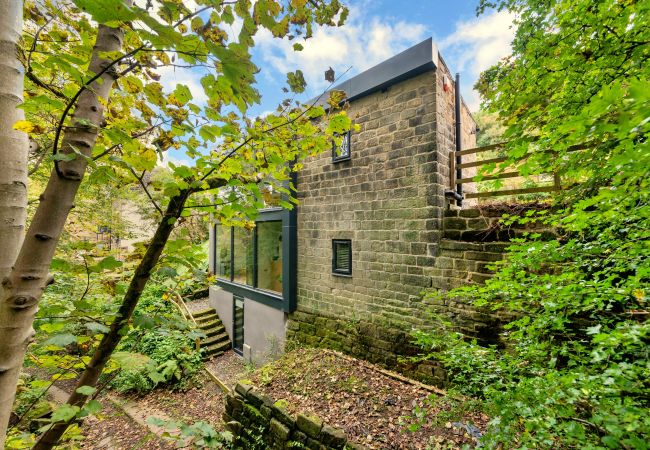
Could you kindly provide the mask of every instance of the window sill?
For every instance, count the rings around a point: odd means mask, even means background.
[[[282,294],[267,291],[221,278],[217,278],[217,285],[224,289],[226,291],[267,305],[282,310],[288,311],[289,305]]]
[[[347,278],[351,278],[353,277],[352,274],[347,274],[332,272],[332,275],[338,277]]]
[[[332,163],[336,163],[348,161],[351,161],[351,157],[349,156],[345,157],[335,158],[332,158]]]

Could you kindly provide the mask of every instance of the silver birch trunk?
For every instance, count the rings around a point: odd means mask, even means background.
[[[78,157],[70,161],[58,161],[59,171],[53,170],[23,242],[11,273],[3,280],[4,286],[0,300],[4,328],[0,327],[0,342],[1,352],[0,367],[4,368],[4,372],[0,373],[0,388],[1,408],[10,410],[19,372],[22,365],[27,345],[34,332],[32,326],[39,302],[48,281],[48,270],[55,252],[57,244],[87,167],[87,159]],[[117,75],[109,60],[102,58],[101,54],[120,51],[124,33],[119,29],[99,25],[96,41],[88,69],[90,74],[98,74],[104,72],[100,79],[94,82],[79,96],[70,125],[65,130],[60,153],[71,153],[75,149],[90,158],[104,114],[104,106],[100,99],[107,100]],[[3,428],[7,421],[3,416]]]
[[[0,300],[0,448],[4,448],[4,444],[10,413],[16,390],[16,382],[21,368],[25,342],[29,339],[29,332],[21,328],[14,320],[14,316],[11,306],[5,301],[8,292],[5,281],[9,276],[24,237],[27,201],[27,178],[28,138],[25,133],[13,129],[13,125],[24,118],[23,110],[17,109],[23,99],[23,69],[17,57],[17,46],[22,30],[22,11],[23,5],[21,0],[2,0],[0,4]],[[13,336],[12,340],[5,340],[5,336]]]

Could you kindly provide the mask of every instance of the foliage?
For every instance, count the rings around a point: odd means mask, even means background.
[[[647,138],[650,131],[650,28],[650,1],[581,0],[564,1],[508,0],[481,3],[481,9],[494,6],[515,11],[517,30],[512,56],[484,73],[479,84],[489,111],[496,113],[507,126],[507,161],[502,167],[527,159],[520,165],[527,174],[558,173],[568,188],[558,197],[551,211],[537,218],[560,232],[558,240],[542,241],[536,234],[515,242],[493,279],[484,285],[464,287],[443,295],[465,299],[478,307],[507,310],[517,318],[508,324],[502,338],[506,349],[485,348],[448,330],[437,336],[418,332],[417,341],[449,370],[451,385],[467,394],[480,395],[492,420],[483,444],[489,448],[613,448],[646,449],[650,440],[650,410],[648,406],[649,331],[647,298],[650,278],[650,228],[649,185],[650,151]]]
[[[162,284],[153,284],[144,294],[133,315],[134,328],[130,330],[121,342],[118,353],[127,357],[126,366],[124,359],[118,363],[123,368],[113,379],[112,375],[111,387],[121,392],[134,391],[140,393],[149,391],[162,384],[172,388],[187,388],[202,367],[201,353],[196,344],[197,333],[190,331],[185,321],[179,316],[179,312],[169,299],[169,295]],[[130,354],[144,355],[143,363],[128,367],[131,362]]]
[[[473,115],[477,125],[477,147],[481,147],[501,143],[504,141],[503,135],[505,131],[505,127],[499,121],[499,116],[495,113],[490,113],[484,110],[481,110],[473,114]]]
[[[353,125],[336,100],[327,107],[301,104],[290,97],[284,100],[273,114],[250,118],[247,110],[261,99],[254,82],[259,69],[250,59],[256,33],[265,28],[276,38],[309,39],[317,26],[342,26],[349,12],[338,0],[298,1],[261,0],[228,2],[197,0],[191,9],[182,2],[161,0],[134,2],[123,0],[54,2],[43,0],[28,0],[24,9],[24,32],[19,56],[26,73],[24,110],[26,118],[14,127],[28,134],[35,144],[30,169],[35,180],[56,187],[62,165],[75,160],[80,175],[89,174],[80,190],[88,195],[79,199],[91,224],[102,224],[124,193],[112,198],[116,185],[131,190],[139,200],[146,196],[151,206],[147,212],[158,223],[158,239],[147,242],[133,258],[98,252],[93,244],[80,244],[82,230],[70,229],[72,254],[64,253],[53,267],[70,289],[55,288],[44,303],[49,314],[39,317],[39,339],[32,355],[51,369],[58,368],[67,373],[84,369],[92,356],[99,372],[119,341],[147,280],[156,267],[171,290],[180,286],[171,276],[189,279],[202,269],[190,244],[197,242],[195,216],[248,227],[264,203],[264,190],[268,188],[283,195],[279,205],[290,209],[295,202],[291,188],[291,173],[300,169],[300,159],[331,149],[331,142]],[[114,356],[109,372],[120,366],[127,370],[172,355],[191,355],[163,362],[146,374],[154,384],[192,372],[196,358],[185,347],[179,330],[153,337],[139,335],[133,348],[151,352],[151,359],[124,350]],[[102,74],[107,81],[109,72],[116,84],[108,97],[78,110],[78,97]],[[201,77],[198,91],[182,83],[169,88],[160,75],[168,68],[175,70],[189,69]],[[99,136],[83,148],[60,144],[68,131],[81,128],[93,129]],[[114,37],[125,35],[121,50],[102,53],[98,30],[119,29]],[[285,92],[293,95],[306,89],[301,71],[290,74]],[[102,73],[88,73],[90,57],[110,60]],[[185,163],[165,163],[166,153],[175,149],[184,153]],[[135,328],[145,328],[157,320],[141,313],[134,320]],[[114,228],[122,237],[130,225],[116,222]],[[66,427],[75,406],[61,412]],[[56,425],[48,438],[56,440],[64,427]],[[37,255],[42,261],[38,270],[44,270],[51,256]],[[97,121],[88,120],[89,111],[102,111]],[[153,352],[154,342],[167,347],[160,355]],[[159,260],[172,226],[176,231]],[[65,193],[71,202],[77,182]],[[79,393],[78,403],[86,400],[87,393]],[[171,322],[163,313],[160,323]],[[61,229],[51,230],[57,240]],[[86,217],[79,213],[77,225]],[[116,314],[120,308],[128,314]],[[137,269],[132,263],[140,259]]]

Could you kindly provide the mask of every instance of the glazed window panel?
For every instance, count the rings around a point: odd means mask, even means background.
[[[283,262],[282,253],[282,221],[266,221],[257,223],[257,283],[258,288],[280,293],[282,293],[282,266]]]
[[[333,145],[333,162],[336,162],[348,160],[351,158],[351,132],[349,131],[342,135],[342,139],[340,145],[337,146],[336,141]]]
[[[215,227],[215,263],[214,272],[218,277],[230,280],[231,276],[231,228],[222,226],[218,224]]]
[[[253,286],[253,256],[252,235],[251,231],[241,227],[233,227],[234,251],[234,262],[233,281],[242,284]]]
[[[352,275],[352,253],[351,240],[332,240],[332,273],[339,275]]]

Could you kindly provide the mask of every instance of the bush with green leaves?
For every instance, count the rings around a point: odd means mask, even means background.
[[[535,234],[514,243],[492,281],[440,294],[463,299],[478,307],[511,312],[516,318],[505,326],[504,349],[485,348],[439,326],[436,337],[424,332],[417,336],[419,344],[448,368],[452,388],[467,394],[480,396],[492,421],[481,443],[488,448],[511,448],[650,449],[650,329],[648,299],[650,288],[650,53],[650,5],[649,1],[585,0],[481,0],[480,9],[495,7],[513,12],[516,29],[512,55],[484,73],[477,87],[483,92],[487,110],[497,113],[506,127],[506,160],[499,169],[503,171],[515,163],[527,175],[557,173],[566,189],[556,196],[552,209],[541,219],[560,233],[556,240],[543,240]]]
[[[115,375],[106,375],[112,378],[111,387],[122,392],[134,391],[140,393],[148,392],[160,385],[182,389],[188,387],[202,367],[202,359],[200,351],[197,347],[196,340],[201,334],[192,330],[171,301],[167,289],[162,284],[156,283],[147,288],[133,315],[134,326],[123,339],[114,358],[122,369]]]

